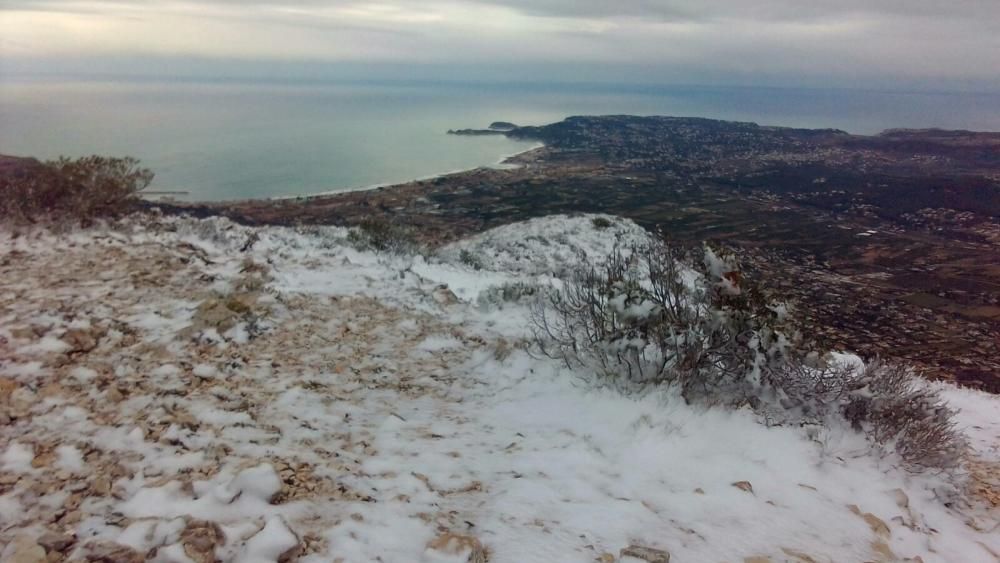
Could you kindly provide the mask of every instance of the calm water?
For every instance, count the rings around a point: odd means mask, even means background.
[[[190,191],[189,199],[229,199],[306,194],[399,182],[450,171],[497,163],[502,157],[533,147],[500,137],[457,137],[444,134],[448,128],[482,127],[497,119],[525,124],[545,124],[576,114],[650,114],[709,117],[755,121],[762,124],[840,128],[855,133],[875,133],[889,127],[935,127],[1000,130],[1000,96],[973,94],[928,94],[817,90],[735,88],[671,88],[432,84],[293,84],[241,83],[65,82],[0,78],[0,153],[53,158],[60,155],[108,154],[137,156],[157,173],[154,189]]]

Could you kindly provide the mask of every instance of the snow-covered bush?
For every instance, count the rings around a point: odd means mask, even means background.
[[[559,291],[551,291],[539,301],[533,313],[535,343],[544,354],[595,373],[602,382],[628,392],[642,391],[652,386],[676,386],[687,402],[752,408],[769,424],[823,424],[837,417],[847,421],[878,445],[893,448],[910,469],[952,469],[960,463],[965,442],[953,424],[953,411],[908,368],[875,361],[865,367],[850,366],[808,348],[786,305],[775,301],[744,277],[732,254],[706,247],[697,252],[654,243],[647,246],[616,247],[605,261],[595,266],[580,266]]]
[[[931,388],[907,366],[876,361],[869,364],[859,378],[853,381],[848,401],[842,411],[845,417],[862,430],[876,443],[891,446],[911,467],[922,469],[951,469],[959,465],[967,445],[964,436],[956,427],[954,420],[955,411],[949,407],[936,390]]]
[[[534,283],[518,282],[505,283],[501,285],[493,286],[481,292],[478,297],[479,306],[501,307],[509,303],[524,303],[534,300],[551,289]]]
[[[613,224],[611,220],[603,216],[599,216],[592,219],[592,224],[594,228],[600,230],[604,230],[610,228]]]
[[[476,271],[481,271],[484,267],[482,259],[479,255],[467,249],[461,249],[459,253],[459,261],[465,265]]]
[[[601,265],[580,268],[565,284],[563,291],[554,293],[534,309],[535,340],[544,353],[565,362],[592,368],[608,383],[634,391],[650,385],[678,384],[685,399],[744,403],[755,395],[754,391],[782,361],[797,333],[787,326],[783,306],[771,306],[759,291],[746,287],[731,257],[706,248],[703,261],[694,261],[690,251],[658,244],[647,246],[616,247]]]

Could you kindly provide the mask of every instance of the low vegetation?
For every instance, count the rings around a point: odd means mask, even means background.
[[[631,393],[661,386],[676,387],[686,402],[752,408],[769,424],[821,424],[840,418],[866,434],[876,445],[894,449],[910,469],[953,469],[960,463],[965,445],[953,422],[953,412],[913,371],[903,366],[875,361],[863,368],[846,365],[815,349],[804,339],[787,305],[780,303],[745,278],[731,253],[707,247],[699,251],[658,244],[615,249],[603,262],[595,266],[581,266],[565,281],[563,289],[546,295],[534,309],[535,342],[544,354],[595,374],[601,382]]]
[[[380,253],[403,254],[413,253],[419,250],[419,243],[411,230],[381,218],[368,217],[362,220],[359,225],[351,230],[348,235],[348,242],[359,250],[369,250]]]
[[[88,223],[99,217],[116,217],[131,211],[140,192],[149,186],[154,176],[150,170],[140,167],[138,159],[128,157],[121,158],[96,156],[75,159],[61,158],[14,173],[7,174],[0,178],[0,216],[12,221],[33,223],[47,221],[58,223]]]
[[[592,219],[592,223],[595,228],[599,230],[604,230],[609,228],[613,225],[612,221],[607,218],[603,217],[596,217]]]

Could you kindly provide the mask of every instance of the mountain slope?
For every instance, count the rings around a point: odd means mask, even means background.
[[[977,495],[964,500],[943,476],[907,474],[849,429],[765,428],[750,413],[690,407],[667,391],[635,399],[589,386],[584,375],[526,353],[528,306],[497,288],[559,283],[554,275],[577,262],[604,256],[615,240],[641,240],[646,234],[630,222],[608,218],[612,226],[599,230],[591,218],[558,216],[512,225],[455,244],[430,257],[376,254],[352,248],[343,229],[245,228],[220,220],[133,218],[117,226],[63,234],[0,232],[0,390],[6,424],[1,428],[0,539],[4,559],[47,552],[91,560],[112,553],[120,560],[193,561],[464,561],[482,548],[491,562],[614,561],[629,544],[669,551],[675,561],[892,561],[986,561],[1000,553],[996,508]],[[1000,401],[988,395],[942,386],[957,407],[976,451],[981,495],[996,494],[982,479],[1000,463]]]

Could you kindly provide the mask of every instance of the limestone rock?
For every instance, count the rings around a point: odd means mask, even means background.
[[[145,559],[143,555],[137,551],[129,547],[109,541],[99,540],[87,544],[82,551],[82,561],[89,563],[143,563]]]
[[[809,555],[801,551],[796,550],[783,547],[781,549],[787,556],[792,558],[797,563],[818,563],[818,561]]]
[[[92,482],[91,489],[94,494],[101,496],[106,496],[110,494],[111,490],[111,480],[106,476],[99,476]]]
[[[120,390],[115,386],[109,386],[105,393],[106,398],[110,401],[114,403],[118,403],[124,400],[124,396]]]
[[[73,536],[65,534],[61,534],[49,531],[38,538],[37,543],[43,547],[47,553],[60,553],[65,552],[68,548],[74,544],[76,540]]]
[[[42,563],[46,562],[46,554],[45,549],[34,540],[26,536],[20,536],[13,541],[4,551],[3,561],[6,563]]]
[[[891,535],[891,530],[885,522],[873,514],[864,512],[856,505],[849,505],[849,509],[855,514],[863,518],[871,529],[878,537],[885,538],[889,538]]]
[[[445,532],[429,542],[427,545],[428,550],[451,556],[460,556],[467,554],[466,559],[467,563],[486,563],[487,559],[487,552],[479,540],[472,536],[457,534],[450,532]]]
[[[636,545],[631,545],[622,549],[620,553],[620,558],[630,557],[644,561],[648,563],[669,563],[670,559],[670,555],[667,551]]]
[[[29,414],[32,408],[37,403],[37,395],[29,389],[24,387],[19,387],[12,392],[9,398],[9,413],[15,418],[21,418]]]
[[[5,377],[0,379],[0,403],[7,401],[15,390],[19,388],[19,384],[15,380]]]
[[[213,563],[215,559],[215,552],[218,547],[225,544],[225,534],[218,524],[213,522],[195,519],[189,519],[181,535],[181,541],[185,554],[196,563]]]
[[[96,331],[85,329],[70,329],[63,335],[62,340],[68,344],[70,348],[68,350],[69,353],[86,353],[91,351],[98,346],[99,337]]]
[[[458,297],[447,287],[449,286],[443,284],[438,286],[433,290],[432,295],[436,302],[442,305],[450,305],[458,303]]]

